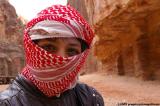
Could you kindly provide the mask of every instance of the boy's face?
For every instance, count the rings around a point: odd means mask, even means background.
[[[81,43],[75,38],[50,38],[46,39],[42,39],[33,41],[42,48],[47,51],[57,55],[60,56],[64,57],[68,57],[76,55],[81,53],[82,49],[81,51]]]

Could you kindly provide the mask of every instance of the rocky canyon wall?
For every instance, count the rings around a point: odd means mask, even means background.
[[[81,5],[79,1],[69,0],[70,4],[74,6],[83,7],[84,10],[78,10],[84,15],[85,15],[83,11],[87,12],[88,21],[94,29],[97,40],[94,46],[94,54],[98,60],[102,63],[102,71],[108,73],[113,73],[121,75],[125,75],[132,76],[140,78],[144,80],[156,80],[154,79],[160,80],[160,0],[79,0],[84,3]],[[78,1],[80,5],[75,5]]]
[[[24,26],[22,22],[18,17],[16,13],[15,8],[10,4],[9,4],[8,0],[0,0],[0,77],[3,76],[15,76],[22,68],[24,64],[23,48],[22,46],[23,30]]]

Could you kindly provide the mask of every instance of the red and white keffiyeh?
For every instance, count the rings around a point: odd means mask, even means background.
[[[78,74],[80,70],[80,69],[85,61],[87,54],[88,56],[89,49],[86,49],[85,51],[78,55],[70,57],[64,57],[58,56],[49,52],[48,52],[37,45],[31,40],[36,39],[38,38],[33,34],[33,35],[30,35],[29,32],[34,29],[43,26],[42,30],[43,29],[45,29],[45,23],[51,23],[51,27],[47,28],[46,27],[46,31],[54,33],[58,31],[58,27],[52,27],[52,25],[55,26],[61,26],[61,24],[65,26],[67,31],[69,32],[67,28],[74,34],[63,32],[57,35],[57,32],[54,36],[52,33],[53,37],[68,37],[70,36],[83,39],[89,46],[90,47],[94,35],[90,27],[87,23],[76,10],[69,6],[55,5],[52,6],[47,8],[43,10],[38,14],[36,18],[32,19],[30,22],[29,21],[24,32],[24,46],[26,58],[26,65],[21,74],[26,78],[32,82],[41,91],[47,96],[49,97],[58,95],[67,90],[73,87],[76,83]],[[44,39],[41,35],[38,37],[42,37],[41,39]],[[47,36],[50,37],[52,36]]]

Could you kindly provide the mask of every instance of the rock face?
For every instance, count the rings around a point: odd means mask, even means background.
[[[4,42],[9,43],[7,42],[12,43],[10,42],[14,43],[19,44],[17,43],[22,43],[22,33],[23,25],[21,21],[18,17],[16,13],[15,9],[12,5],[11,6],[7,0],[1,0],[0,3],[0,42]]]
[[[133,76],[141,78],[145,80],[153,80],[155,79],[160,80],[160,0],[81,0],[85,6],[87,11],[89,21],[94,27],[95,33],[98,38],[94,48],[96,49],[94,51],[96,58],[102,62],[102,71],[109,73],[115,73],[121,75],[126,75]],[[77,5],[80,6],[82,5]]]
[[[0,76],[4,77],[5,76],[16,76],[18,72],[20,72],[24,65],[24,59],[22,46],[20,46],[13,44],[12,45],[4,43],[0,43],[1,47],[0,45],[0,70],[1,70],[0,72]]]
[[[10,3],[6,0],[0,0],[0,77],[9,76],[15,76],[22,68],[24,63],[24,59],[22,46],[23,28],[24,26],[21,21],[18,17],[15,10],[13,6],[9,4]]]

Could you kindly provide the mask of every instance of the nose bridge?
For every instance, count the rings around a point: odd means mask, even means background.
[[[66,57],[65,49],[64,48],[60,48],[57,52],[56,54],[63,57]]]

